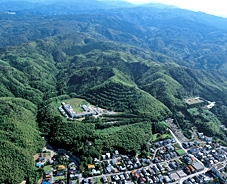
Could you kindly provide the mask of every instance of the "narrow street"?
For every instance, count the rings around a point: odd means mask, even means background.
[[[55,152],[51,146],[47,143],[46,142],[46,147],[47,149],[46,150],[50,152],[50,157],[49,160],[51,164],[53,162],[52,157],[54,156]],[[54,181],[53,172],[53,168],[52,171],[50,173],[51,178],[50,179],[50,183],[53,183]]]
[[[206,173],[209,169],[210,168],[206,168],[202,162],[192,155],[195,159],[195,160],[201,164],[201,166],[202,164],[204,169],[202,171],[192,174],[189,175],[185,177],[181,178],[180,177],[179,184],[181,184],[187,179],[195,176],[201,174]],[[179,140],[171,130],[169,128],[169,130],[172,135],[176,140],[176,141],[187,154],[187,150],[183,148],[180,141]]]

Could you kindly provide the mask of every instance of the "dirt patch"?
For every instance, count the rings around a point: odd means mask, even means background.
[[[191,98],[185,99],[185,102],[189,105],[198,104],[204,102],[198,97],[194,98]]]
[[[33,156],[34,160],[36,161],[40,156],[41,155],[37,153],[37,154]]]
[[[44,178],[40,178],[37,183],[37,184],[41,184],[43,179]]]

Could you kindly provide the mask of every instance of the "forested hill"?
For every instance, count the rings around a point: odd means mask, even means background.
[[[227,40],[226,31],[227,19],[219,18],[201,13],[197,13],[184,10],[179,10],[175,8],[156,8],[150,7],[121,8],[108,10],[92,11],[88,13],[84,12],[82,14],[58,15],[50,16],[52,15],[39,14],[31,16],[17,14],[13,15],[5,13],[1,13],[0,42],[0,46],[15,45],[25,42],[53,36],[77,32],[84,32],[90,34],[93,38],[111,40],[117,42],[128,44],[148,50],[160,53],[173,58],[175,62],[181,65],[202,69],[217,69],[226,70],[226,66],[225,62],[227,57],[225,44]]]
[[[86,3],[77,8],[73,1],[63,6],[59,1],[56,5],[23,2],[21,6],[11,6],[8,2],[0,3],[0,72],[0,96],[1,103],[0,107],[2,132],[0,132],[1,144],[0,152],[4,161],[1,166],[1,172],[0,183],[19,183],[24,179],[32,183],[39,177],[34,168],[33,154],[42,149],[44,144],[39,135],[46,136],[53,145],[60,145],[73,153],[81,155],[83,159],[93,156],[97,157],[105,151],[118,149],[126,153],[135,153],[144,151],[144,142],[148,141],[152,133],[158,133],[163,130],[163,120],[172,116],[187,136],[189,131],[192,126],[209,133],[220,141],[225,140],[227,135],[226,131],[220,129],[220,123],[226,125],[227,109],[227,26],[227,20],[209,15],[164,6],[150,5],[137,7],[121,2],[120,6],[111,1],[107,3],[90,0],[93,6],[84,6]],[[64,100],[77,97],[85,99],[93,105],[115,111],[120,113],[95,119],[88,118],[81,122],[77,121],[68,121],[57,112],[58,104]],[[185,102],[185,98],[199,96],[210,101],[215,101],[216,105],[211,111],[199,109],[188,110],[189,106]],[[102,135],[106,128],[113,127],[117,127],[118,137],[111,134],[106,141]],[[87,142],[95,139],[94,144],[91,148],[87,148]],[[144,135],[134,141],[137,131]],[[129,131],[134,132],[132,137],[124,138]],[[89,131],[89,135],[80,135],[85,131]],[[134,142],[133,146],[127,146],[127,142]]]

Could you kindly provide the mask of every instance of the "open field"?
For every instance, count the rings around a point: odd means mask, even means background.
[[[171,134],[162,134],[156,133],[158,134],[153,134],[152,136],[152,140],[153,142],[162,140],[170,138],[173,138]]]
[[[185,99],[185,102],[189,105],[198,104],[203,102],[202,99],[201,101],[199,97],[195,97],[197,98],[191,98]]]
[[[45,171],[43,172],[51,172],[51,165],[46,165],[48,166],[44,166],[43,170]]]
[[[54,177],[54,180],[64,180],[65,178],[65,176],[58,176]]]
[[[103,184],[101,181],[101,177],[95,177],[94,179],[93,177],[94,183],[99,184]]]
[[[176,151],[178,155],[183,155],[187,153],[182,149],[177,149],[179,150],[174,150]]]
[[[79,112],[83,112],[83,109],[79,106],[82,105],[89,105],[89,104],[86,100],[78,98],[74,98],[66,100],[63,101],[67,104],[70,104],[71,106],[74,110],[74,111],[78,113]]]

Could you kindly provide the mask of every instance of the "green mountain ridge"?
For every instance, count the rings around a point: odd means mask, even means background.
[[[86,166],[89,158],[93,156],[97,157],[105,151],[118,149],[126,153],[146,153],[146,147],[143,143],[148,141],[152,134],[164,132],[166,125],[162,121],[169,117],[173,118],[187,136],[189,131],[194,126],[220,141],[225,140],[227,136],[227,132],[219,128],[220,124],[226,125],[227,109],[227,67],[226,29],[219,26],[227,20],[211,17],[212,23],[206,21],[205,15],[182,10],[148,7],[119,8],[110,10],[88,10],[72,15],[51,15],[56,9],[57,5],[50,14],[42,14],[29,10],[14,16],[3,14],[0,19],[0,72],[0,120],[1,125],[0,138],[1,143],[0,152],[2,160],[0,183],[20,183],[23,179],[35,184],[40,175],[34,169],[33,155],[43,149],[44,143],[40,135],[46,136],[52,145],[56,147],[60,145],[75,154],[82,155],[82,167]],[[113,115],[104,115],[97,118],[86,118],[82,121],[71,121],[62,116],[57,109],[62,101],[75,97],[84,98],[93,105],[120,112]],[[202,108],[198,105],[193,108],[185,103],[185,98],[199,96],[207,100],[216,102],[216,106],[209,111]],[[105,128],[112,132],[108,137],[105,133]],[[87,144],[88,140],[94,143],[90,148]],[[47,11],[48,7],[43,6],[42,11]],[[118,132],[116,136],[113,132]]]
[[[163,119],[163,117],[167,117],[170,115],[170,111],[162,104],[149,94],[139,89],[136,84],[132,84],[134,83],[129,80],[123,81],[124,80],[123,76],[115,76],[112,77],[101,85],[97,86],[89,91],[85,94],[87,100],[88,100],[99,106],[103,107],[110,108],[115,111],[128,111],[131,113],[139,114],[152,117],[152,120],[157,121]]]

